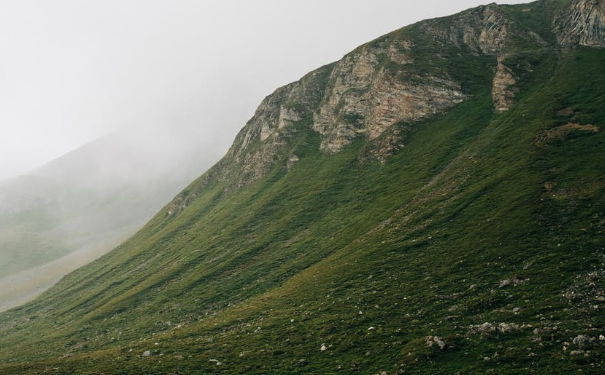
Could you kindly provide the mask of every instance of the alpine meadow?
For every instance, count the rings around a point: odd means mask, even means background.
[[[267,96],[221,160],[164,206],[141,230],[107,254],[69,274],[33,301],[0,314],[0,374],[343,374],[604,374],[605,366],[605,0],[540,0],[522,5],[486,5],[450,16],[412,24],[362,45],[333,64],[323,66]]]

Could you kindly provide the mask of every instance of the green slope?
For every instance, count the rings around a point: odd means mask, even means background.
[[[95,140],[25,175],[0,183],[0,312],[28,301],[55,283],[64,275],[106,253],[135,233],[175,194],[200,173],[210,167],[216,152],[209,145],[210,141],[191,131],[188,135],[182,125],[171,126],[171,132],[149,125],[146,139],[142,140],[136,131],[126,129]]]
[[[323,105],[319,94],[334,84],[329,78],[337,67],[330,64],[300,81],[307,94],[283,105],[299,108],[301,114],[269,152],[253,154],[267,145],[252,142],[240,153],[255,119],[242,130],[229,154],[164,208],[140,232],[106,256],[69,275],[35,301],[0,315],[0,373],[164,374],[276,374],[403,373],[426,374],[479,373],[602,373],[605,351],[605,272],[605,161],[603,128],[605,121],[605,49],[582,47],[561,50],[555,46],[550,22],[561,1],[501,8],[525,31],[534,31],[550,44],[537,48],[525,39],[510,43],[506,63],[519,69],[515,102],[507,112],[495,114],[490,90],[497,58],[451,45],[445,50],[426,33],[427,27],[446,29],[471,13],[414,25],[374,41],[363,49],[404,38],[426,38],[412,66],[380,65],[397,73],[420,69],[443,72],[459,82],[468,98],[447,112],[418,121],[397,123],[389,130],[400,134],[404,143],[382,162],[374,156],[389,132],[372,141],[360,136],[338,153],[319,152],[321,137],[310,128],[316,106]],[[281,88],[269,100],[286,100]],[[249,160],[256,160],[261,169],[250,169]],[[438,50],[449,58],[433,60]]]

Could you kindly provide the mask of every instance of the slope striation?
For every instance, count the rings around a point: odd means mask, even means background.
[[[602,373],[605,357],[605,163],[603,127],[605,123],[605,50],[594,27],[580,27],[578,22],[599,26],[603,20],[599,1],[544,1],[512,6],[487,5],[444,18],[421,22],[385,35],[266,97],[223,159],[166,205],[142,230],[102,258],[70,274],[36,300],[0,315],[0,369],[1,373],[178,374],[201,373],[375,374],[530,373]],[[570,10],[581,12],[579,17],[568,18]]]

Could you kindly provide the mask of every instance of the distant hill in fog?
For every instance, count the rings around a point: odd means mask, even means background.
[[[103,254],[132,234],[168,201],[194,178],[215,162],[223,151],[211,146],[213,141],[198,131],[175,128],[171,130],[157,128],[143,133],[131,129],[107,135],[63,156],[28,174],[0,183],[0,310],[13,306],[38,294],[68,272]]]

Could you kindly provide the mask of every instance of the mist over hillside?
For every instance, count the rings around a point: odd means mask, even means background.
[[[487,4],[446,17],[425,20],[394,31],[357,47],[338,61],[320,67],[269,94],[235,138],[226,155],[177,194],[138,231],[108,253],[68,274],[34,300],[0,314],[0,371],[4,375],[44,374],[371,374],[603,374],[605,370],[605,10],[605,0],[542,0],[520,5]]]
[[[179,125],[130,128],[104,136],[25,175],[0,183],[0,310],[17,305],[38,294],[68,272],[97,258],[131,235],[180,190],[217,160],[224,151],[221,146],[205,128]]]

